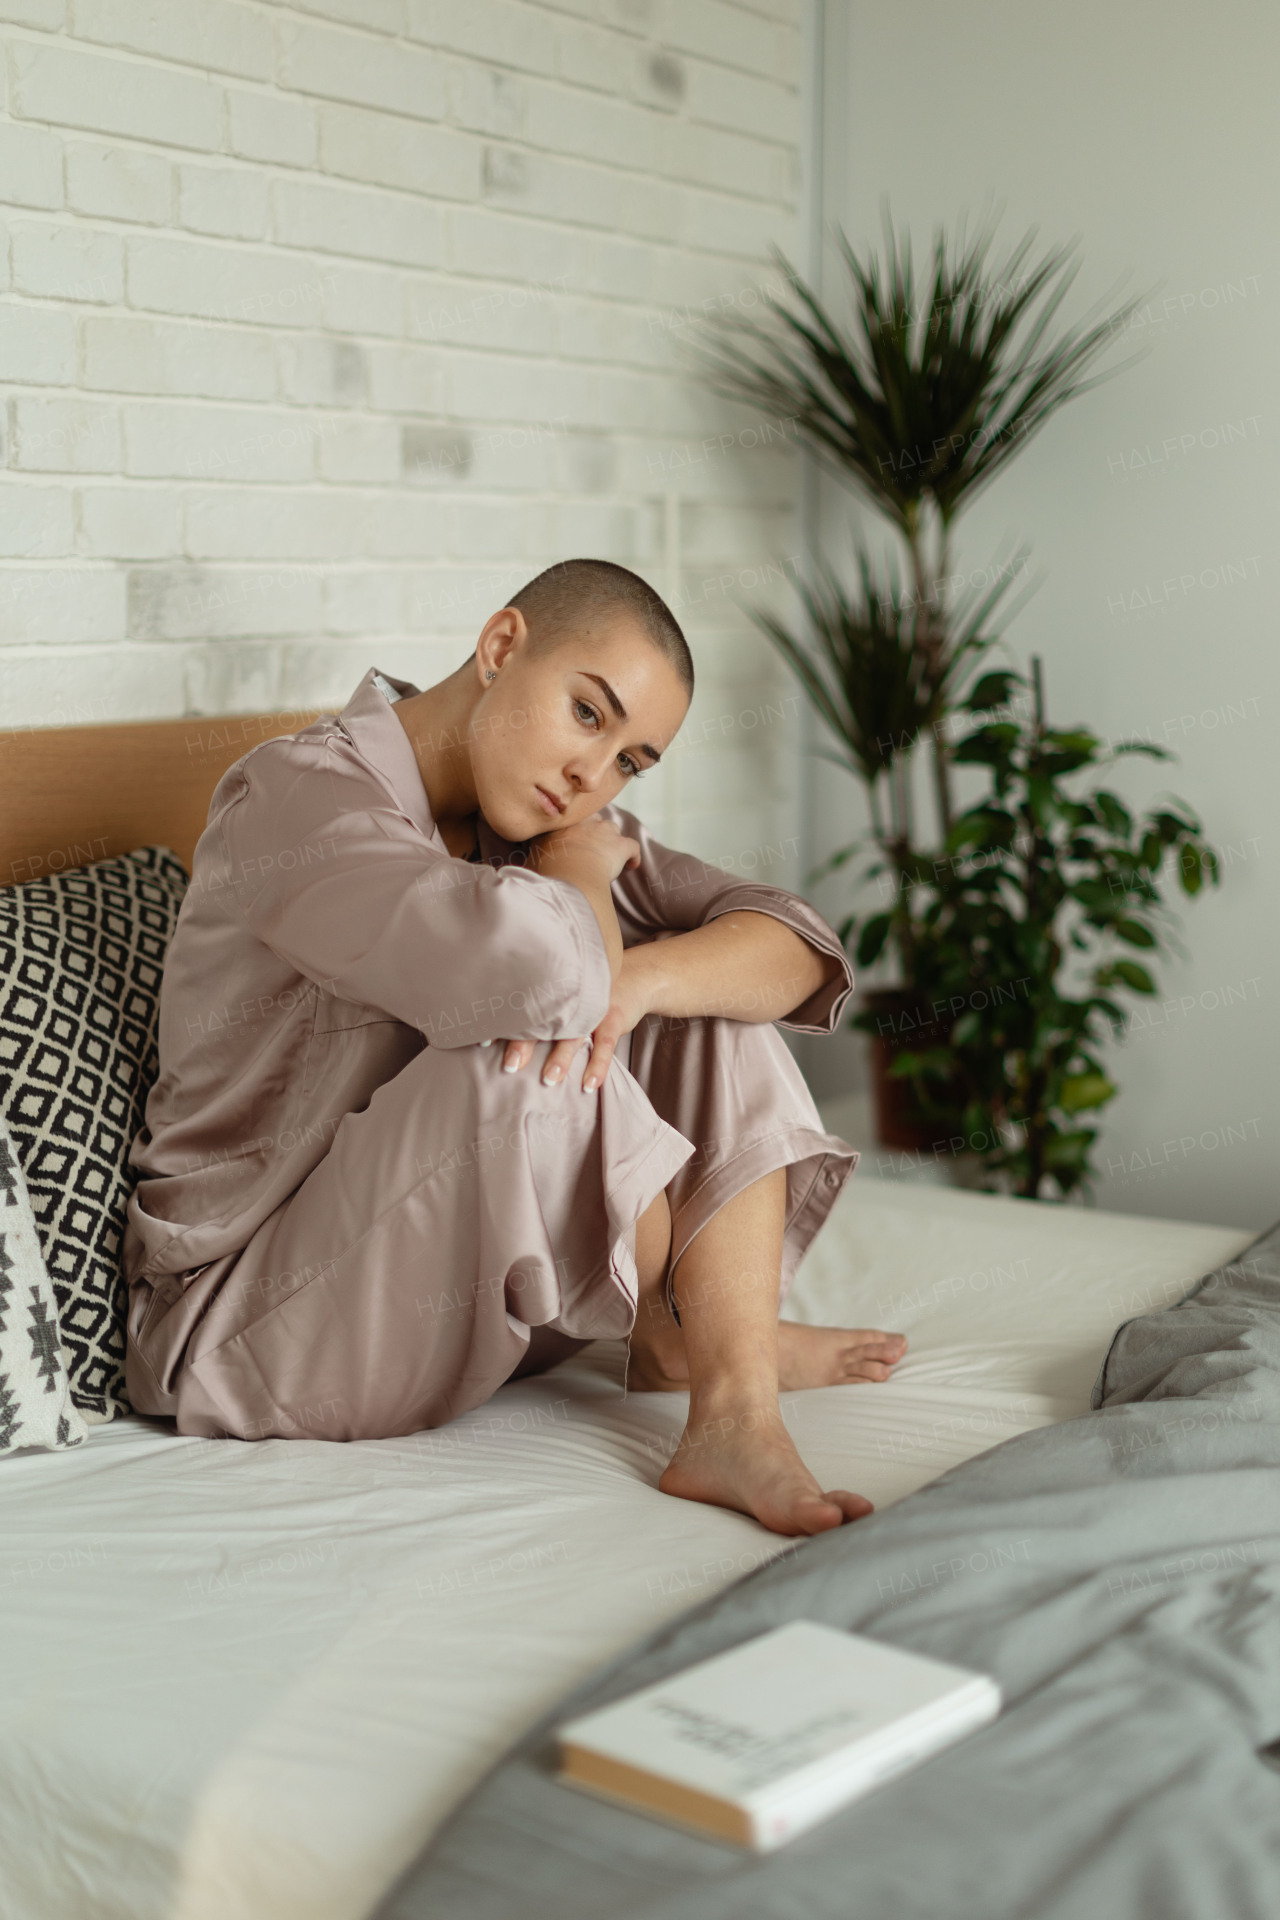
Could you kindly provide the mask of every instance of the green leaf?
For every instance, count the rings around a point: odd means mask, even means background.
[[[1148,971],[1138,963],[1130,960],[1117,960],[1108,970],[1113,977],[1117,978],[1136,992],[1147,995],[1153,995],[1156,991],[1155,983]]]
[[[970,712],[979,712],[1004,705],[1008,702],[1012,687],[1025,684],[1023,677],[1009,670],[999,670],[986,673],[978,681],[962,704],[962,708]]]
[[[871,917],[864,925],[859,937],[855,957],[856,965],[864,967],[872,965],[880,956],[884,949],[891,929],[892,919],[890,914],[882,913]]]
[[[1115,795],[1105,790],[1098,790],[1092,797],[1106,826],[1114,833],[1127,836],[1132,828],[1131,815]]]
[[[1126,918],[1118,920],[1114,923],[1114,933],[1129,944],[1136,947],[1148,949],[1156,947],[1157,942],[1154,933],[1142,923],[1132,919]]]
[[[1117,1091],[1115,1086],[1102,1072],[1090,1072],[1082,1074],[1070,1075],[1063,1080],[1057,1104],[1066,1112],[1072,1114],[1092,1108],[1100,1107],[1113,1098]]]
[[[1078,1129],[1057,1133],[1046,1142],[1044,1153],[1044,1163],[1047,1169],[1054,1172],[1065,1171],[1078,1172],[1086,1170],[1088,1152],[1097,1136],[1095,1129]]]
[[[1191,897],[1200,891],[1203,881],[1203,865],[1200,850],[1194,843],[1189,842],[1183,846],[1179,861],[1179,876],[1183,891]]]

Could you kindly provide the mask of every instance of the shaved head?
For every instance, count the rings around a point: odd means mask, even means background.
[[[689,696],[694,688],[694,665],[683,632],[662,597],[637,574],[618,564],[596,559],[571,559],[554,564],[525,585],[507,603],[522,613],[531,639],[538,651],[555,646],[579,627],[603,619],[630,618],[671,665]]]

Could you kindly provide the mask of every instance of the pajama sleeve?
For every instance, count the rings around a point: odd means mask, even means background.
[[[526,1033],[541,1039],[589,1033],[610,1004],[611,972],[599,925],[582,891],[514,865],[499,869],[454,858],[395,805],[390,795],[339,742],[285,738],[258,746],[226,776],[214,799],[208,831],[220,833],[222,854],[210,871],[224,874],[231,901],[254,935],[286,963],[337,999],[375,1008],[423,1032],[434,1046],[455,1047]]]
[[[621,831],[641,844],[641,866],[625,873],[614,883],[613,895],[626,947],[672,933],[689,932],[731,912],[748,911],[762,913],[782,921],[820,953],[838,958],[842,970],[776,1025],[804,1033],[828,1033],[836,1030],[854,985],[852,966],[837,935],[808,903],[788,891],[732,875],[692,855],[676,852],[657,841],[634,815],[611,806],[602,811]]]

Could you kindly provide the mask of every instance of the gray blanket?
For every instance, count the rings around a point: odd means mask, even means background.
[[[1095,1388],[1091,1415],[1008,1441],[874,1517],[816,1538],[647,1639],[560,1703],[462,1806],[378,1912],[384,1920],[836,1920],[1276,1920],[1280,1913],[1280,1770],[1280,1626],[1280,1226],[1172,1307],[1127,1323],[1116,1335]],[[803,1616],[995,1674],[1007,1698],[1001,1719],[905,1778],[881,1789],[772,1856],[747,1855],[598,1801],[554,1782],[554,1725],[783,1622]]]

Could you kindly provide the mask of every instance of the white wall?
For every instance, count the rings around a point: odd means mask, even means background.
[[[1280,652],[1276,642],[1280,240],[1275,201],[1280,171],[1280,12],[1256,0],[1031,6],[1016,0],[879,8],[828,3],[826,215],[863,246],[878,237],[881,196],[926,250],[936,223],[978,218],[991,197],[1006,208],[999,235],[1008,244],[1034,223],[1044,244],[1080,235],[1084,262],[1071,315],[1116,289],[1151,292],[1125,344],[1150,346],[1144,361],[1066,409],[959,525],[962,563],[980,568],[1006,533],[1027,535],[1049,578],[1008,636],[1016,654],[1044,656],[1052,718],[1173,746],[1177,767],[1142,767],[1126,785],[1143,797],[1168,786],[1198,806],[1227,863],[1222,891],[1178,912],[1189,959],[1160,969],[1163,997],[1112,1060],[1123,1092],[1103,1116],[1101,1204],[1131,1212],[1262,1227],[1280,1211],[1280,1003],[1276,817]],[[838,844],[861,811],[853,786],[835,775],[817,785],[815,840]],[[825,499],[827,527],[848,509]]]
[[[9,726],[341,704],[371,663],[426,684],[458,663],[487,615],[546,563],[584,552],[633,565],[669,595],[687,623],[701,674],[698,702],[669,775],[648,775],[636,798],[677,841],[744,870],[794,879],[799,870],[798,701],[736,603],[774,594],[796,551],[796,464],[786,433],[702,395],[683,358],[692,323],[710,307],[757,303],[771,241],[794,252],[802,231],[805,54],[801,0],[160,0],[2,0],[8,57],[0,132],[0,393],[8,415],[0,501],[0,724]]]

